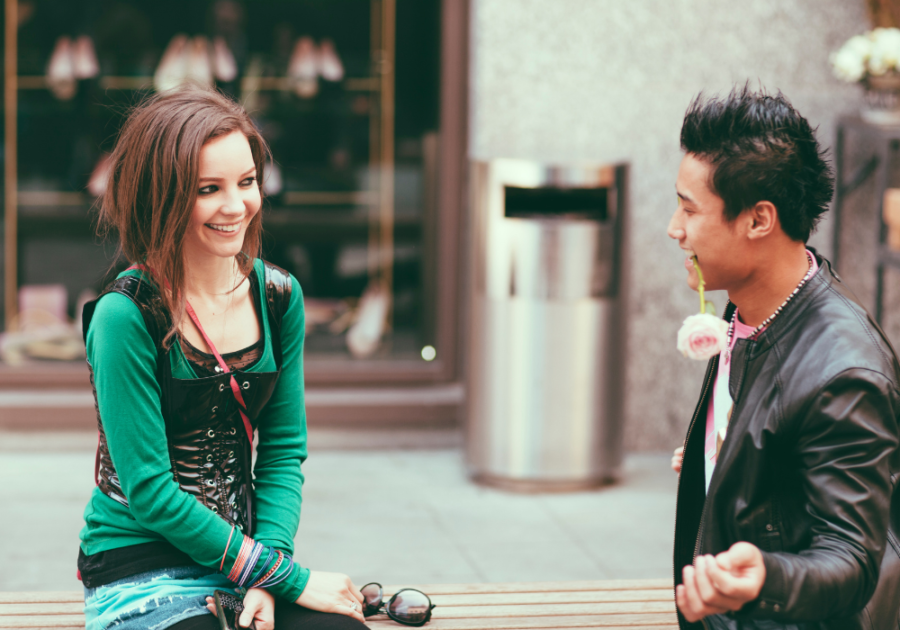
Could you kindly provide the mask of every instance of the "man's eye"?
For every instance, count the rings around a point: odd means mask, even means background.
[[[212,185],[208,186],[206,186],[199,189],[199,194],[202,195],[206,195],[211,194],[217,191],[218,189],[216,186]]]

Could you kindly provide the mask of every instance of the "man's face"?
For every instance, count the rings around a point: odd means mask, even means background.
[[[688,274],[688,285],[695,290],[699,287],[699,278],[690,258],[696,255],[705,280],[707,290],[727,290],[741,274],[742,256],[746,241],[740,237],[740,220],[728,224],[724,216],[724,201],[709,188],[712,166],[692,154],[686,154],[681,163],[676,183],[678,206],[671,219],[667,231],[670,237],[677,240],[685,255],[684,264]]]

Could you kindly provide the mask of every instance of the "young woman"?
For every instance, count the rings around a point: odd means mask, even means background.
[[[362,596],[347,576],[307,570],[291,558],[301,510],[302,463],[307,456],[302,363],[304,316],[301,290],[295,277],[259,259],[261,188],[267,153],[266,144],[242,108],[220,94],[194,87],[158,94],[130,114],[112,157],[112,171],[100,218],[118,234],[123,254],[133,263],[84,313],[84,334],[97,407],[100,438],[97,461],[97,485],[86,508],[78,564],[85,591],[87,629],[218,629],[212,597],[214,590],[246,589],[241,625],[270,629],[360,630]]]

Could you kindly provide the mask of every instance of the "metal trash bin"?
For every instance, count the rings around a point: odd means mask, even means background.
[[[626,204],[627,166],[551,166],[530,162],[504,159],[473,164],[470,289],[468,343],[466,448],[469,473],[477,481],[521,491],[572,490],[615,480],[622,462],[623,325],[621,287],[622,228]]]

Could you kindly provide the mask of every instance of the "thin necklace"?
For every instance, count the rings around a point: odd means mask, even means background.
[[[779,307],[765,320],[752,331],[747,338],[752,340],[778,316],[786,306],[811,278],[814,272],[813,260],[808,251],[806,253],[809,264],[809,268],[807,273],[793,291]],[[732,350],[732,344],[738,312],[736,307],[727,330],[727,342],[725,359],[726,364],[730,362]]]

